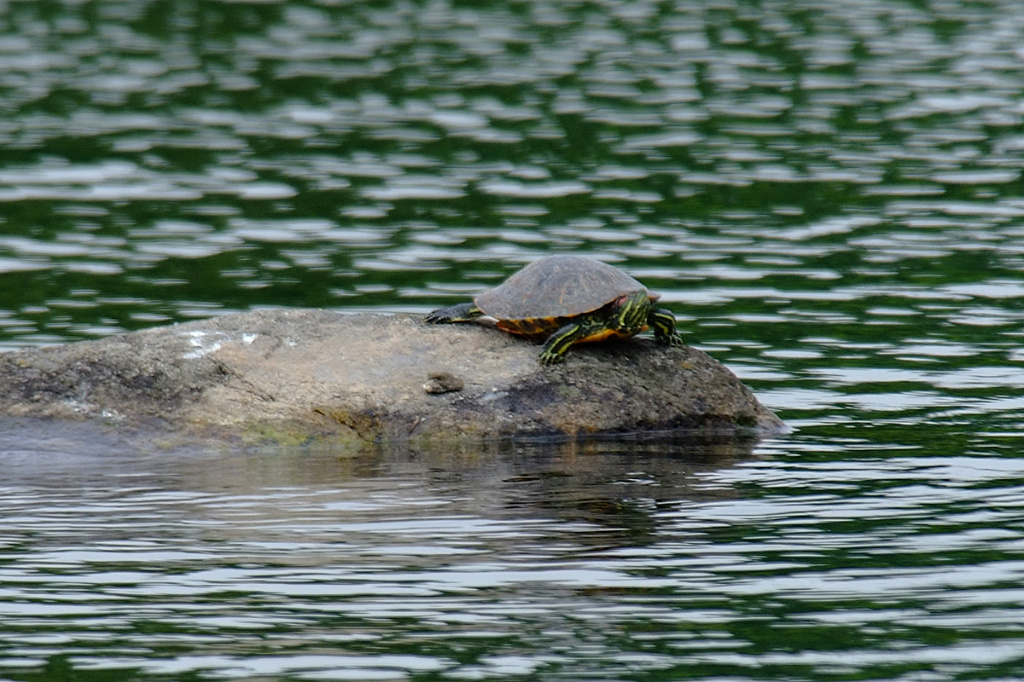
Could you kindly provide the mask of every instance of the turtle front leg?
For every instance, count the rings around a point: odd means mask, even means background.
[[[541,364],[547,366],[563,362],[568,349],[579,340],[586,338],[606,327],[606,323],[601,319],[582,316],[556,330],[543,344],[539,358]]]
[[[477,308],[474,303],[470,302],[435,310],[427,314],[424,318],[425,322],[434,324],[466,322],[471,321],[482,316],[482,311]]]
[[[655,340],[660,343],[677,347],[684,347],[685,343],[676,330],[676,321],[672,312],[666,309],[652,307],[648,314],[647,323],[654,332]]]
[[[582,326],[577,323],[571,323],[563,326],[556,331],[547,339],[542,348],[539,357],[540,364],[547,366],[563,362],[567,351],[576,341],[583,337],[585,333]]]

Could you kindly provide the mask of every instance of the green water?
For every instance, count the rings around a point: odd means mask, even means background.
[[[421,312],[466,298],[544,253],[577,252],[617,263],[664,295],[688,341],[726,363],[795,429],[749,453],[609,443],[580,447],[505,447],[457,457],[393,451],[352,460],[328,451],[165,452],[129,446],[110,432],[7,423],[0,435],[0,679],[45,680],[1007,680],[1024,678],[1024,349],[1024,16],[1015,2],[848,0],[647,2],[190,2],[0,2],[0,349],[85,339],[268,305]]]

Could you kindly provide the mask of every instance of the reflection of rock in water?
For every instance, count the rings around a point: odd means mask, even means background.
[[[102,340],[0,354],[0,413],[19,416],[98,418],[131,425],[149,419],[169,424],[177,434],[240,437],[248,442],[305,442],[311,438],[324,438],[340,446],[359,447],[369,443],[408,443],[448,451],[457,440],[466,444],[488,439],[531,436],[576,436],[669,430],[692,433],[776,433],[784,427],[729,370],[707,355],[693,348],[667,348],[642,339],[592,345],[574,352],[564,366],[540,367],[534,344],[478,326],[436,327],[406,315],[343,315],[310,309],[251,312],[111,337]]]
[[[608,442],[515,445],[508,443],[475,451],[463,450],[454,454],[398,448],[381,449],[374,453],[349,458],[330,448],[267,448],[255,451],[224,451],[195,466],[195,457],[177,467],[176,484],[251,502],[276,520],[332,513],[341,526],[334,541],[349,541],[348,533],[377,532],[370,528],[360,529],[361,519],[388,517],[395,533],[427,532],[423,525],[436,525],[438,533],[453,534],[446,542],[476,544],[481,521],[487,526],[488,546],[507,545],[504,551],[514,551],[517,542],[534,531],[545,534],[570,523],[572,540],[584,550],[645,545],[655,541],[656,534],[680,504],[733,497],[736,492],[719,484],[709,485],[703,474],[752,458],[752,442],[675,442],[625,444]],[[319,509],[311,513],[310,501]]]
[[[276,528],[290,529],[280,542],[365,543],[415,542],[422,535],[446,546],[480,546],[512,552],[523,539],[566,534],[581,551],[650,544],[682,503],[732,496],[731,489],[709,485],[702,474],[752,457],[750,441],[602,442],[516,445],[509,443],[451,454],[386,447],[354,457],[330,447],[209,448],[168,450],[153,442],[146,447],[96,423],[57,423],[44,437],[35,430],[38,421],[5,421],[0,437],[7,485],[48,495],[81,496],[144,524],[164,524],[168,518],[186,519],[205,540],[233,541],[251,536],[276,537]],[[142,526],[120,523],[95,533],[107,539],[128,538]],[[550,536],[540,546],[562,541]]]
[[[493,517],[553,517],[562,522],[595,524],[594,533],[574,533],[574,538],[592,540],[595,547],[642,545],[651,541],[658,526],[658,515],[676,507],[680,501],[699,501],[734,496],[733,490],[719,486],[710,487],[699,475],[753,458],[753,439],[696,438],[640,442],[598,441],[510,446],[484,455],[480,453],[458,457],[420,456],[411,461],[398,453],[386,459],[388,470],[420,469],[434,488],[468,492],[475,508],[473,512]]]

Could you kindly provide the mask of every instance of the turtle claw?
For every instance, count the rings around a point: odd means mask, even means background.
[[[424,316],[424,322],[432,324],[438,324],[442,323],[447,322],[449,318],[439,314],[442,311],[434,311]]]
[[[684,348],[686,344],[685,343],[682,338],[679,334],[673,334],[663,339],[662,338],[662,343],[678,348]]]
[[[559,354],[544,352],[542,352],[539,357],[539,361],[542,366],[550,366],[562,363],[565,359],[564,354]]]

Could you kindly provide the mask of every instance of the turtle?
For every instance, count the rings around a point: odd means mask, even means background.
[[[651,328],[657,342],[678,347],[685,345],[676,328],[676,320],[671,311],[652,305],[660,298],[638,281],[615,267],[593,258],[564,254],[546,257],[531,263],[511,276],[501,285],[478,294],[472,301],[432,311],[424,317],[427,323],[454,323],[469,322],[484,316],[495,318],[497,328],[507,332],[544,342],[539,358],[541,365],[550,365],[564,361],[567,350],[575,343],[599,341],[611,338],[627,338]]]

